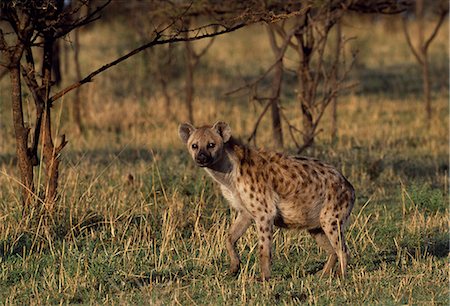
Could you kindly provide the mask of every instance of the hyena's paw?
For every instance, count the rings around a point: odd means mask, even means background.
[[[240,270],[240,262],[238,261],[239,262],[231,263],[230,266],[228,273],[228,274],[232,276],[237,276]]]

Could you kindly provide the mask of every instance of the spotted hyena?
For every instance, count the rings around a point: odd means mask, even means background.
[[[340,268],[337,272],[344,275],[349,257],[345,241],[344,230],[355,200],[354,188],[341,173],[331,166],[312,158],[288,156],[280,153],[251,149],[232,138],[230,126],[224,122],[218,122],[211,126],[197,128],[187,123],[179,125],[179,134],[197,165],[205,169],[220,186],[223,195],[237,212],[237,217],[230,229],[226,247],[231,260],[230,269],[232,273],[238,273],[240,260],[235,247],[236,242],[254,221],[259,239],[259,249],[262,280],[270,278],[271,270],[271,255],[273,227],[306,229],[315,239],[320,247],[324,248],[329,255],[328,259],[323,269],[323,274],[330,274],[339,258]]]

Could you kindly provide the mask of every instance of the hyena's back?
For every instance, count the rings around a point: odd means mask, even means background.
[[[321,218],[330,218],[339,220],[343,225],[348,218],[354,203],[354,189],[341,173],[331,166],[312,158],[287,156],[279,153],[255,151],[247,155],[250,166],[255,165],[254,169],[258,171],[257,175],[274,190],[278,198],[276,225],[282,227],[312,229],[321,227]],[[240,164],[245,168],[244,163]]]

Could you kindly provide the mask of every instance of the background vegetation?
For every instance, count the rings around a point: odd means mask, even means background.
[[[357,198],[347,239],[352,255],[347,279],[321,278],[317,274],[325,261],[325,255],[305,232],[277,230],[274,241],[273,279],[265,283],[257,283],[258,265],[255,233],[250,229],[238,243],[244,267],[237,278],[227,275],[228,260],[225,249],[226,232],[233,214],[212,181],[191,162],[177,135],[177,125],[188,118],[183,100],[185,73],[182,45],[163,46],[150,49],[113,68],[81,89],[84,131],[77,135],[69,115],[73,95],[67,95],[54,106],[54,129],[68,136],[69,142],[63,152],[58,201],[50,221],[37,213],[23,217],[15,164],[15,151],[7,77],[0,81],[0,302],[7,304],[93,303],[114,304],[219,304],[329,304],[447,304],[449,296],[448,257],[449,253],[448,208],[448,66],[448,25],[447,21],[430,48],[430,59],[434,116],[430,124],[426,124],[421,92],[420,69],[405,42],[399,16],[366,17],[347,15],[342,21],[342,34],[355,38],[347,47],[359,52],[349,79],[359,84],[338,99],[338,141],[331,142],[329,110],[325,113],[314,148],[306,152],[339,167],[355,186]],[[217,38],[200,62],[195,75],[194,117],[197,124],[211,123],[219,119],[230,122],[234,134],[247,139],[263,106],[251,100],[246,92],[230,95],[226,93],[259,76],[273,61],[264,25],[254,25]],[[85,73],[122,54],[142,39],[129,23],[117,18],[100,22],[80,31],[80,69]],[[281,102],[287,116],[295,123],[301,111],[296,103],[295,59],[288,53],[285,60],[285,79]],[[70,35],[66,40],[67,67],[61,88],[75,80],[72,39]],[[262,120],[257,136],[257,146],[273,148],[269,117]],[[168,88],[171,104],[169,109],[156,74],[159,70],[169,77]],[[37,195],[44,187],[40,169],[36,177]],[[25,96],[25,112],[29,118],[33,109],[29,97]],[[295,145],[286,138],[284,151],[295,153]],[[201,50],[208,41],[193,43],[195,50]],[[170,65],[160,60],[171,51]]]

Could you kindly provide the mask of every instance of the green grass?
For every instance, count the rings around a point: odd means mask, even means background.
[[[354,69],[368,73],[359,81],[369,86],[341,97],[339,108],[339,139],[334,145],[330,140],[330,114],[325,114],[315,149],[307,152],[338,167],[355,186],[357,198],[347,236],[351,257],[347,279],[322,278],[317,274],[327,258],[305,231],[277,230],[274,238],[273,278],[267,283],[258,282],[259,268],[255,231],[251,227],[238,243],[243,268],[236,278],[227,274],[229,264],[225,248],[225,241],[229,225],[234,216],[215,184],[202,170],[195,167],[177,137],[177,124],[185,118],[182,100],[182,79],[175,79],[171,89],[175,120],[165,117],[165,108],[159,93],[142,97],[138,93],[150,94],[145,82],[145,69],[136,71],[136,84],[127,80],[116,87],[115,82],[143,59],[135,59],[103,76],[83,89],[87,129],[80,138],[72,134],[66,108],[71,101],[71,95],[55,107],[55,114],[63,111],[58,132],[66,133],[70,142],[62,154],[60,194],[53,216],[36,210],[23,218],[19,199],[12,130],[5,91],[1,92],[0,170],[0,304],[7,304],[250,304],[389,304],[449,304],[448,158],[448,90],[433,89],[435,118],[429,127],[423,122],[424,106],[418,95],[405,89],[417,84],[416,77],[403,74],[394,80],[402,84],[388,92],[380,91],[383,74],[372,73],[375,67],[384,74],[397,65],[412,67],[415,61],[398,42],[399,32],[393,32],[386,38],[379,23],[373,32],[375,39],[362,39],[361,66]],[[265,48],[267,44],[257,26],[216,40],[199,73],[195,116],[201,124],[220,119],[230,122],[235,135],[248,136],[262,106],[247,103],[247,97],[224,97],[223,93],[240,82],[239,70],[247,77],[255,75],[270,63],[270,54],[258,53],[259,63],[244,59],[248,48]],[[105,39],[110,33],[107,27],[99,27],[83,33],[83,63],[88,67],[103,63],[102,52],[113,57],[116,51],[128,49],[119,42],[113,48],[98,50],[91,40],[102,38],[97,45],[103,48],[114,41]],[[441,32],[430,49],[435,58],[434,67],[447,64],[448,37]],[[271,148],[270,120],[265,117],[258,135],[258,145]],[[354,19],[345,29],[361,38],[372,23]],[[283,104],[292,120],[299,125],[299,108],[288,92]],[[45,181],[36,172],[36,182],[43,191]],[[448,80],[448,75],[435,70],[434,77]],[[293,144],[288,140],[285,151],[295,152]],[[252,47],[242,42],[241,37],[252,38]],[[2,89],[8,87],[4,79],[0,84]],[[387,46],[375,47],[382,40]],[[203,82],[209,76],[210,83]]]

